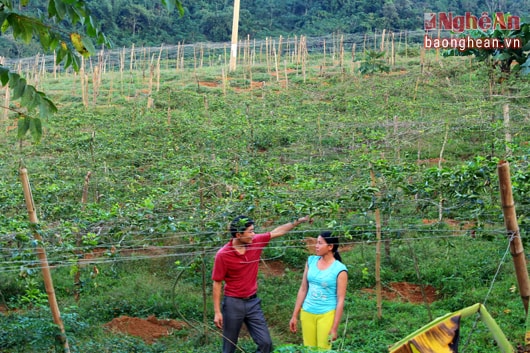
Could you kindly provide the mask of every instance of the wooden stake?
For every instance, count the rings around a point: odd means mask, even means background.
[[[339,53],[340,57],[340,61],[339,59],[340,65],[339,63],[342,72],[344,69],[344,39],[343,34],[340,39],[339,49],[340,51]]]
[[[89,103],[88,100],[88,76],[85,72],[85,62],[83,57],[81,60],[81,67],[79,72],[81,88],[82,98],[83,104],[85,108],[88,108]]]
[[[500,192],[501,202],[504,218],[505,225],[510,242],[510,250],[513,260],[520,293],[526,314],[528,315],[528,307],[530,295],[530,287],[526,262],[526,257],[521,239],[515,210],[515,206],[512,193],[512,187],[509,167],[509,163],[505,161],[501,161],[498,165],[498,169]]]
[[[160,88],[160,84],[161,68],[161,58],[163,50],[163,44],[160,48],[156,66],[156,92],[159,92]]]
[[[380,273],[381,261],[381,226],[380,211],[377,206],[375,210],[376,230],[376,257],[375,272],[376,290],[377,312],[378,318],[381,319],[382,317],[382,294]],[[376,183],[375,174],[373,170],[371,163],[370,168],[371,183],[372,187],[376,188]],[[375,196],[378,200],[380,198],[380,194],[378,191]]]
[[[57,337],[63,345],[64,353],[69,353],[70,351],[67,338],[56,299],[53,283],[45,249],[44,250],[42,238],[36,230],[36,226],[38,223],[38,219],[36,213],[26,168],[21,168],[19,171],[30,222],[33,226],[33,236],[37,241],[36,250],[38,259],[39,258],[47,295],[54,322],[60,330],[60,335]]]
[[[81,270],[80,257],[78,256],[76,264],[77,269],[74,275],[74,298],[77,303],[80,299],[81,285]],[[82,192],[81,205],[82,210],[84,210],[86,206],[88,199],[88,194],[89,184],[91,173],[92,172],[88,171],[85,177],[83,188]],[[80,232],[76,236],[76,242],[77,254],[80,255],[84,255],[81,247],[82,245],[82,236]]]
[[[393,135],[396,140],[396,141],[400,141],[398,134],[399,118],[396,114],[393,118],[393,129],[394,127]],[[400,162],[400,144],[398,143],[395,148],[396,152],[396,158],[399,164]]]
[[[278,65],[278,60],[276,51],[275,47],[272,47],[273,52],[274,56],[275,69],[276,75],[276,81],[279,82],[279,77],[280,75]]]
[[[301,57],[302,63],[302,67],[303,81],[305,84],[306,80],[306,74],[307,58],[306,53],[307,49],[306,44],[306,38],[304,35],[302,38],[301,36],[300,47]]]
[[[133,42],[133,44],[131,49],[130,64],[129,70],[132,72],[133,71],[134,55],[135,57],[134,53],[135,47]]]
[[[57,56],[55,50],[54,51],[53,56],[54,60],[52,61],[54,61],[53,66],[53,75],[54,79],[57,79]]]
[[[226,96],[227,80],[227,74],[226,76],[225,71],[223,67],[222,70],[222,81],[223,95]]]
[[[282,53],[282,47],[283,39],[282,35],[280,35],[279,40],[277,54],[277,59],[276,59],[278,64],[279,64],[281,59]]]
[[[89,183],[91,175],[91,171],[88,171],[85,177],[82,192],[82,200],[81,198],[82,209],[84,210],[85,207],[88,200],[88,195]]]
[[[395,34],[393,31],[391,34],[392,39],[391,42],[391,63],[392,67],[395,67],[395,60],[396,62],[395,53]]]

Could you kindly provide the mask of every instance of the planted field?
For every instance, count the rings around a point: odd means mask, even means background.
[[[33,143],[30,135],[17,139],[15,115],[2,114],[0,141],[0,298],[2,306],[0,350],[7,352],[59,351],[54,340],[55,332],[35,251],[34,230],[42,235],[71,351],[76,352],[219,352],[221,335],[213,325],[210,276],[214,253],[228,240],[227,225],[235,215],[247,214],[256,220],[258,233],[310,213],[315,220],[274,241],[265,251],[259,281],[259,291],[277,352],[303,352],[300,335],[290,334],[288,324],[312,238],[325,228],[340,234],[342,255],[349,272],[347,303],[340,338],[333,349],[346,352],[385,352],[389,346],[437,317],[482,302],[515,348],[524,344],[525,314],[510,253],[499,194],[498,164],[507,160],[523,245],[529,228],[529,137],[528,82],[523,77],[496,83],[486,67],[467,58],[448,58],[397,46],[395,58],[385,58],[391,72],[360,75],[357,70],[367,58],[344,50],[337,38],[328,44],[309,51],[302,40],[278,50],[279,42],[246,46],[235,72],[227,72],[225,49],[205,50],[195,46],[191,56],[178,48],[105,54],[86,62],[80,75],[47,68],[42,63],[21,67],[27,78],[52,97],[60,112],[44,122],[41,144]],[[497,352],[496,343],[483,323],[468,318],[462,322],[460,347],[463,352]],[[39,224],[30,227],[19,171],[22,165],[27,168]],[[155,336],[123,335],[123,323],[165,326],[165,335],[153,329]],[[245,331],[240,341],[241,351],[250,352],[256,349]]]

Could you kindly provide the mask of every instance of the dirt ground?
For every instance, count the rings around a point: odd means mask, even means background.
[[[177,320],[161,320],[151,316],[146,319],[124,316],[120,316],[105,324],[106,328],[114,332],[118,332],[142,338],[147,343],[152,343],[157,339],[164,336],[169,335],[174,331],[183,329],[186,325],[185,323]],[[407,301],[413,303],[422,303],[426,302],[431,303],[436,300],[436,289],[430,286],[426,286],[422,289],[419,285],[403,282],[395,282],[381,288],[382,292],[382,298],[386,300],[398,300]],[[280,261],[262,261],[260,264],[260,272],[267,276],[282,276],[285,270],[285,265]],[[376,293],[374,288],[366,288],[361,291],[375,297]]]
[[[104,327],[114,332],[118,332],[142,338],[147,343],[152,343],[158,338],[169,335],[174,331],[183,329],[186,325],[186,323],[176,320],[167,319],[163,320],[158,319],[154,316],[150,316],[146,319],[126,316],[120,316],[105,324]]]
[[[436,289],[429,285],[422,287],[418,285],[406,282],[393,282],[386,286],[382,286],[381,291],[381,295],[384,300],[399,300],[417,304],[434,302],[437,298]],[[376,290],[372,288],[366,288],[361,290],[361,291],[370,295],[376,296]]]

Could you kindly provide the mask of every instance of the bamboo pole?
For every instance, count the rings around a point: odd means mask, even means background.
[[[342,73],[344,69],[344,39],[343,34],[340,39],[339,49],[340,61],[339,59],[340,65],[339,63]]]
[[[60,314],[53,285],[53,282],[48,262],[46,253],[41,236],[36,230],[36,226],[38,222],[28,176],[26,168],[22,167],[19,171],[30,222],[33,226],[33,236],[37,241],[36,250],[40,263],[47,295],[54,322],[58,326],[60,333],[57,338],[63,346],[65,353],[69,353],[70,351],[68,341]]]
[[[381,319],[382,317],[382,299],[381,280],[380,275],[381,259],[381,225],[380,212],[379,207],[375,207],[376,233],[376,257],[375,272],[376,290],[377,312],[378,318]],[[372,187],[376,188],[376,183],[375,174],[371,164],[370,165],[370,169],[371,183]],[[375,193],[378,200],[380,196],[380,193],[379,192]]]
[[[277,53],[277,57],[276,59],[279,66],[280,62],[282,55],[282,51],[283,39],[282,35],[280,35],[278,45]]]
[[[156,69],[156,92],[159,92],[160,90],[160,86],[161,68],[161,58],[163,51],[163,45],[161,45],[158,56],[157,60]]]
[[[324,38],[323,45],[323,60],[321,68],[321,74],[323,74],[323,70],[325,70],[326,64],[326,41]]]
[[[305,84],[306,80],[307,58],[306,53],[307,48],[306,45],[307,45],[305,36],[304,36],[302,37],[301,38],[301,43],[300,48],[302,64],[302,69],[303,81]]]
[[[270,60],[270,40],[267,36],[265,43],[266,43],[266,46],[265,51],[267,71],[268,75],[271,75]]]
[[[528,315],[528,307],[530,295],[530,287],[526,262],[525,254],[519,231],[512,192],[512,188],[510,176],[509,163],[505,161],[501,161],[498,165],[498,170],[500,191],[501,203],[504,217],[505,225],[510,242],[510,250],[514,263],[519,290],[526,314]]]
[[[77,257],[76,271],[74,275],[74,298],[77,303],[80,299],[81,285],[81,271],[80,256]],[[88,195],[89,183],[91,175],[91,171],[88,171],[85,177],[82,191],[81,204],[81,210],[85,210],[88,199]],[[76,236],[76,245],[77,249],[81,249],[82,243],[82,236],[79,232]],[[78,254],[81,255],[83,254],[83,250],[79,250]]]
[[[176,65],[175,63],[176,67],[176,71],[179,71],[180,66],[179,64],[181,47],[180,41],[177,46],[176,61],[175,59]]]
[[[129,66],[129,71],[131,72],[133,71],[133,67],[135,54],[135,46],[133,42],[131,49],[130,61]]]
[[[58,68],[57,61],[57,56],[55,51],[54,49],[53,56],[53,75],[54,79],[57,79],[57,72]]]
[[[81,67],[79,72],[81,88],[82,100],[83,104],[85,108],[88,108],[89,104],[88,97],[88,76],[85,71],[85,62],[84,58],[81,58]]]
[[[275,69],[276,81],[279,82],[280,75],[278,65],[278,59],[275,47],[273,46],[270,48],[273,50],[274,58]]]
[[[395,67],[396,57],[395,58],[396,53],[395,52],[395,34],[393,31],[391,34],[392,39],[391,40],[391,64],[393,68]]]

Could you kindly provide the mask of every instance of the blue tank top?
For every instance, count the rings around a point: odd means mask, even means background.
[[[323,270],[318,269],[317,263],[321,256],[309,256],[307,263],[308,267],[307,277],[308,285],[308,291],[302,306],[302,309],[307,312],[314,314],[322,314],[330,311],[336,309],[337,301],[337,283],[338,275],[343,271],[347,271],[346,266],[336,259],[327,269]]]

